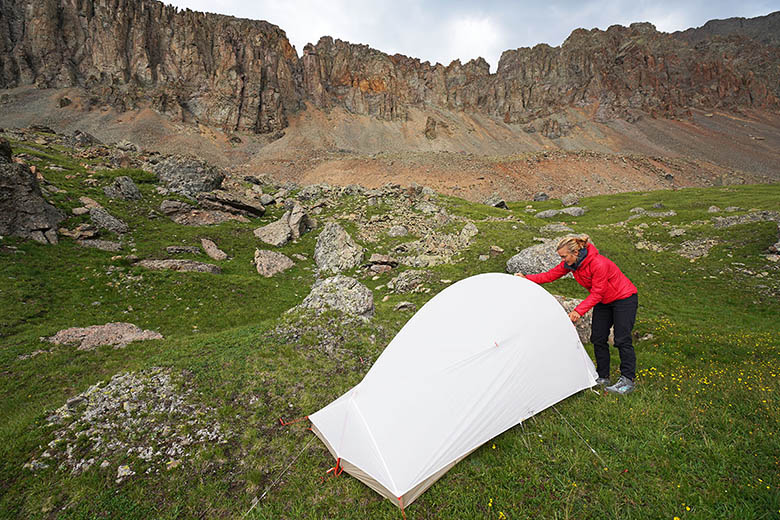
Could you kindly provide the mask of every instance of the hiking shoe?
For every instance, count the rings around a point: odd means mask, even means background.
[[[609,378],[598,377],[595,381],[596,385],[603,387],[606,387],[610,382]]]
[[[635,389],[635,383],[631,380],[625,377],[626,376],[621,376],[617,382],[614,385],[605,387],[605,390],[610,393],[621,394],[627,394],[631,392]]]

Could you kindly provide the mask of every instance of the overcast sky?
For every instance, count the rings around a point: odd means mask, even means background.
[[[464,62],[479,56],[485,58],[495,72],[500,55],[504,50],[533,46],[540,42],[558,47],[573,30],[579,27],[605,29],[614,24],[627,25],[633,22],[650,21],[660,30],[670,32],[700,26],[710,19],[761,16],[780,9],[780,0],[604,0],[542,0],[533,1],[485,0],[480,1],[446,0],[417,1],[411,0],[330,0],[326,2],[310,0],[220,0],[218,7],[213,0],[162,0],[178,7],[269,21],[283,29],[300,56],[305,43],[316,43],[321,36],[327,35],[354,43],[366,44],[388,54],[399,53],[426,61],[448,64],[456,58]]]

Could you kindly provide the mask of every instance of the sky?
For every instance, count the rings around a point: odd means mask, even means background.
[[[305,43],[315,43],[324,35],[355,43],[365,44],[388,54],[401,54],[433,63],[438,62],[446,65],[457,58],[464,62],[482,56],[495,70],[503,50],[534,46],[540,42],[559,47],[575,28],[598,28],[604,30],[615,24],[624,25],[645,20],[654,24],[658,30],[669,32],[700,26],[712,19],[761,16],[780,10],[780,0],[601,0],[544,0],[530,1],[488,0],[476,1],[454,0],[330,0],[326,2],[310,0],[221,0],[218,4],[212,0],[162,0],[177,7],[268,21],[283,29],[300,56]]]

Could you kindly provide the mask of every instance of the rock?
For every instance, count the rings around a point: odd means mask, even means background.
[[[479,231],[475,224],[469,221],[462,229],[459,234],[458,237],[459,242],[464,245],[468,245],[472,238],[478,235]]]
[[[72,214],[76,216],[79,216],[84,215],[89,213],[89,208],[83,207],[77,207],[72,209]]]
[[[439,209],[436,205],[430,202],[423,200],[415,204],[414,208],[419,211],[425,214],[429,214],[438,213]]]
[[[63,213],[44,199],[35,176],[31,170],[25,165],[12,162],[8,163],[0,161],[0,236],[12,235],[28,239],[32,239],[45,244],[56,244],[58,240],[56,232],[57,226],[66,217]]]
[[[721,210],[718,206],[714,205],[711,205],[708,209],[708,213],[717,213],[721,211]]]
[[[94,248],[105,251],[114,252],[119,252],[122,248],[122,244],[119,242],[105,240],[91,239],[80,239],[76,240],[77,244],[83,247],[87,247]]]
[[[399,263],[398,260],[391,256],[375,253],[373,253],[369,259],[367,263],[373,265],[380,264],[387,265],[393,267],[397,267]]]
[[[102,207],[99,203],[94,200],[90,198],[85,196],[81,196],[80,198],[79,196],[79,202],[85,207],[89,209],[97,208],[101,208]]]
[[[505,209],[509,209],[504,199],[501,198],[497,193],[493,193],[482,203],[489,206]]]
[[[95,208],[91,208],[89,213],[91,221],[99,228],[104,229],[119,234],[127,233],[130,230],[127,224],[113,216],[100,206]]]
[[[550,198],[549,197],[545,192],[539,192],[534,195],[533,200],[538,202],[541,201],[546,201]]]
[[[149,169],[155,173],[158,177],[171,191],[194,198],[198,193],[216,190],[221,186],[224,176],[220,171],[204,162],[193,158],[185,158],[177,156],[169,156],[155,164],[149,165]]]
[[[194,209],[194,206],[181,201],[173,200],[164,200],[160,206],[160,211],[167,215],[173,215],[179,213],[188,212]]]
[[[363,254],[363,249],[355,243],[346,231],[338,224],[334,222],[329,222],[320,234],[315,248],[314,257],[316,263],[320,270],[325,272],[338,273],[353,268],[360,264]]]
[[[646,212],[646,211],[644,208],[640,207],[635,207],[630,209],[630,213],[633,214],[642,214]]]
[[[714,217],[712,220],[714,227],[719,229],[747,223],[766,221],[771,221],[780,222],[780,213],[773,211],[764,210],[750,213],[745,215],[738,215],[726,217]]]
[[[739,207],[735,206],[728,206],[730,207],[726,207],[724,211],[727,212],[732,212],[743,211],[743,209]]]
[[[433,275],[431,272],[423,270],[408,270],[401,273],[396,277],[387,283],[387,288],[397,293],[401,293],[412,292],[422,288],[423,284],[429,282],[433,279]]]
[[[265,226],[256,229],[252,232],[257,238],[270,245],[280,247],[288,243],[293,235],[288,223],[289,213],[288,211],[280,219]]]
[[[697,239],[683,242],[677,252],[677,253],[686,258],[694,260],[703,257],[707,256],[711,248],[718,244],[718,241],[713,239]]]
[[[491,257],[495,256],[499,256],[505,252],[503,248],[500,247],[495,245],[491,245],[489,253]]]
[[[507,262],[506,271],[511,274],[520,272],[524,274],[532,274],[545,272],[561,263],[561,260],[554,248],[561,237],[558,237],[524,249],[512,257]]]
[[[416,311],[417,307],[414,303],[406,301],[404,301],[399,303],[394,307],[394,311],[398,312],[399,311]]]
[[[256,266],[257,272],[265,277],[271,277],[288,269],[295,265],[291,259],[281,253],[267,250],[256,249],[254,256],[254,262]]]
[[[551,210],[547,210],[536,213],[537,218],[551,218],[556,216],[563,210],[549,209]]]
[[[64,228],[59,229],[60,234],[70,237],[76,240],[91,239],[98,235],[98,229],[94,225],[85,223],[79,225],[75,228],[73,230],[69,230]]]
[[[248,197],[244,197],[222,190],[215,190],[207,192],[197,193],[196,198],[204,209],[213,210],[242,215],[246,217],[261,217],[265,212],[265,208],[258,200],[257,202]]]
[[[178,259],[160,260],[147,259],[139,261],[136,265],[153,270],[169,270],[187,272],[196,272],[216,274],[220,274],[221,270],[218,266],[211,264],[204,263],[192,260],[182,260]]]
[[[84,328],[74,327],[59,331],[55,335],[44,339],[55,344],[78,344],[78,350],[92,350],[99,346],[112,345],[116,348],[121,348],[132,342],[154,339],[163,339],[162,335],[154,331],[141,329],[134,324],[121,322],[113,322],[102,325],[96,325]]]
[[[217,247],[215,243],[209,239],[205,238],[201,238],[201,244],[203,249],[209,257],[215,260],[219,261],[227,259],[228,255],[223,251]]]
[[[400,237],[408,235],[408,230],[405,226],[399,225],[394,225],[389,229],[388,234],[391,237]]]
[[[260,195],[259,201],[263,206],[267,206],[273,204],[275,201],[274,197],[268,194],[263,193],[265,194]]]
[[[127,140],[122,140],[115,145],[116,149],[126,152],[136,152],[139,150],[138,146],[131,142]]]
[[[661,209],[665,207],[663,203],[659,202],[655,202],[652,207],[656,209]]]
[[[196,246],[166,246],[166,253],[170,255],[183,254],[200,254],[201,250]]]
[[[104,192],[108,198],[117,198],[125,200],[137,200],[142,198],[142,194],[131,178],[127,176],[121,176],[116,178],[113,184],[104,188]]]
[[[0,163],[12,163],[12,149],[9,142],[5,138],[0,137]]]
[[[670,237],[676,237],[684,235],[686,231],[684,229],[680,228],[673,228],[668,231]]]
[[[561,201],[562,205],[566,207],[573,206],[579,203],[579,198],[576,194],[570,193],[565,195],[561,198]]]
[[[393,266],[386,264],[372,264],[374,265],[370,265],[369,269],[374,273],[378,274],[382,274],[391,271],[393,268]]]
[[[571,228],[561,223],[554,223],[543,226],[539,231],[544,234],[548,234],[553,233],[553,234],[568,233],[574,233],[574,229]]]
[[[340,274],[326,279],[317,281],[312,288],[310,293],[299,306],[300,308],[311,309],[318,313],[331,309],[339,311],[349,315],[360,316],[367,318],[373,317],[374,310],[373,292],[355,279]]]
[[[666,250],[666,246],[656,243],[648,241],[640,241],[635,244],[636,249],[651,251],[656,252],[662,252]]]
[[[568,207],[558,211],[563,214],[567,214],[574,217],[578,217],[584,215],[586,211],[583,207]]]
[[[489,259],[489,255],[485,254],[481,254],[483,255],[479,255],[478,260],[481,261],[486,261]]]
[[[778,222],[777,229],[777,242],[772,245],[767,249],[771,253],[780,253],[780,222]]]
[[[75,145],[73,146],[84,148],[96,145],[102,144],[99,140],[89,133],[78,130],[75,130],[71,138],[71,142]]]
[[[306,213],[304,208],[297,200],[290,211],[287,221],[291,231],[292,240],[296,240],[314,227],[314,224]]]

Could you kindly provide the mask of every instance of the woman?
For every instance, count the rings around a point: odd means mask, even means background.
[[[580,237],[565,237],[558,242],[556,250],[562,261],[559,265],[544,273],[526,275],[519,273],[515,274],[539,284],[551,282],[571,272],[577,282],[590,292],[589,296],[573,310],[569,314],[572,323],[576,323],[587,311],[593,308],[591,341],[594,347],[598,377],[597,384],[604,386],[609,393],[626,394],[634,390],[636,359],[632,343],[632,331],[635,321],[638,301],[637,290],[633,283],[622,273],[615,263],[600,254],[594,245],[589,243],[588,234]],[[610,353],[607,341],[611,326],[614,326],[614,343],[619,352],[621,377],[614,385],[609,387]]]

